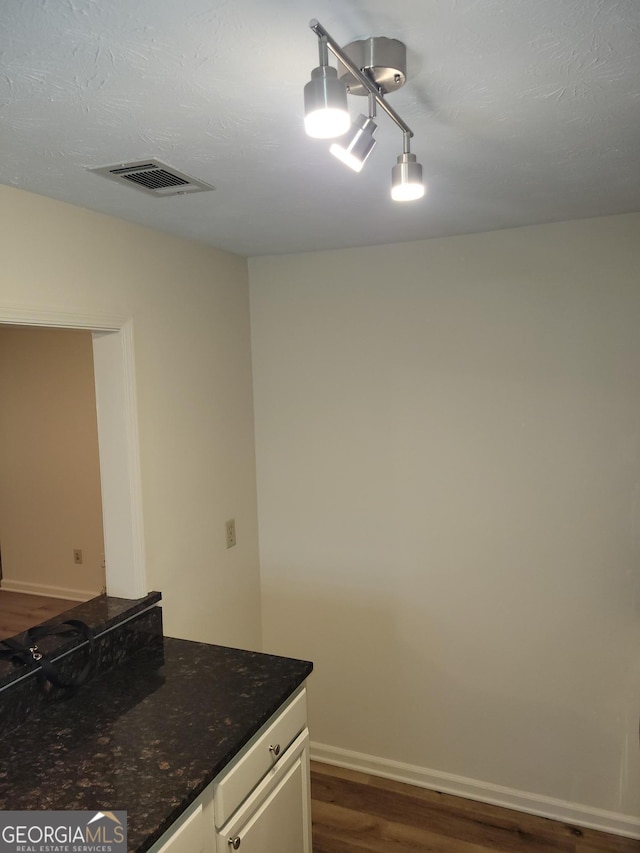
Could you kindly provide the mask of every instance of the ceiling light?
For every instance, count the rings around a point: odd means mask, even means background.
[[[360,114],[353,124],[349,132],[341,139],[331,145],[330,152],[336,157],[356,172],[360,172],[367,158],[375,146],[376,141],[373,136],[377,126],[371,117]]]
[[[392,183],[391,196],[394,201],[404,201],[417,200],[425,195],[425,187],[422,178],[422,165],[416,162],[416,155],[406,151],[398,156],[396,165],[392,167]]]
[[[355,171],[360,171],[375,145],[373,134],[377,126],[373,120],[376,106],[380,106],[402,131],[404,139],[403,151],[392,171],[392,199],[404,201],[418,199],[425,194],[421,166],[409,149],[409,141],[413,136],[413,131],[386,101],[384,95],[404,85],[406,78],[406,46],[398,40],[378,37],[353,42],[342,49],[316,19],[312,19],[309,26],[319,38],[320,65],[312,71],[312,79],[305,87],[305,129],[310,136],[327,138],[345,135],[330,146],[331,153]],[[350,129],[348,122],[340,127],[347,116],[347,93],[355,95],[369,95],[369,117],[360,114]],[[339,60],[340,74],[328,64],[328,50]]]
[[[319,38],[320,65],[311,71],[311,79],[304,88],[305,119],[305,129],[307,134],[315,138],[333,138],[343,135],[349,129],[350,123],[347,102],[347,89],[345,83],[338,78],[336,69],[328,65],[327,39]]]

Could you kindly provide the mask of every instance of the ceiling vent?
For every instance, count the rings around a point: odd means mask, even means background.
[[[89,171],[140,190],[150,195],[161,197],[181,195],[213,190],[213,186],[182,173],[156,160],[148,160],[87,169]]]

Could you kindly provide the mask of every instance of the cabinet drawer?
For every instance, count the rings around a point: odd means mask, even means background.
[[[256,740],[249,744],[247,752],[226,770],[220,778],[214,782],[214,813],[216,826],[222,826],[274,765],[300,732],[305,728],[307,719],[306,700],[306,691],[302,690],[274,720],[263,733],[257,735]]]

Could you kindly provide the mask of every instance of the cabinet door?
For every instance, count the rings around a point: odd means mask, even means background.
[[[163,835],[150,849],[148,853],[215,853],[215,844],[212,836],[213,818],[213,792],[210,785]]]
[[[292,747],[292,757],[283,756],[282,765],[270,786],[263,791],[263,796],[247,803],[217,835],[217,853],[225,853],[237,849],[244,853],[311,853],[309,798],[308,736],[305,736],[298,748]]]
[[[184,820],[181,824],[162,845],[159,849],[157,853],[203,853],[205,846],[205,833],[203,812],[202,805],[199,805],[188,818]]]

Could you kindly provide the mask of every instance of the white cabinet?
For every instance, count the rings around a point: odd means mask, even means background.
[[[227,853],[231,850],[240,850],[244,853],[311,853],[310,822],[309,804],[310,800],[309,783],[308,733],[305,729],[275,767],[229,820],[216,834],[216,853]]]
[[[283,762],[285,753],[298,735],[307,728],[306,690],[302,690],[289,700],[272,719],[256,734],[245,748],[225,769],[214,781],[214,806],[216,827],[222,826],[256,787]]]
[[[303,687],[258,732],[247,745],[213,781],[151,849],[148,853],[226,853],[239,849],[244,853],[311,853],[311,833],[309,759],[309,738],[307,726],[306,693]]]
[[[154,853],[214,853],[215,848],[210,827],[213,820],[213,803],[210,786],[189,807],[150,850]]]

